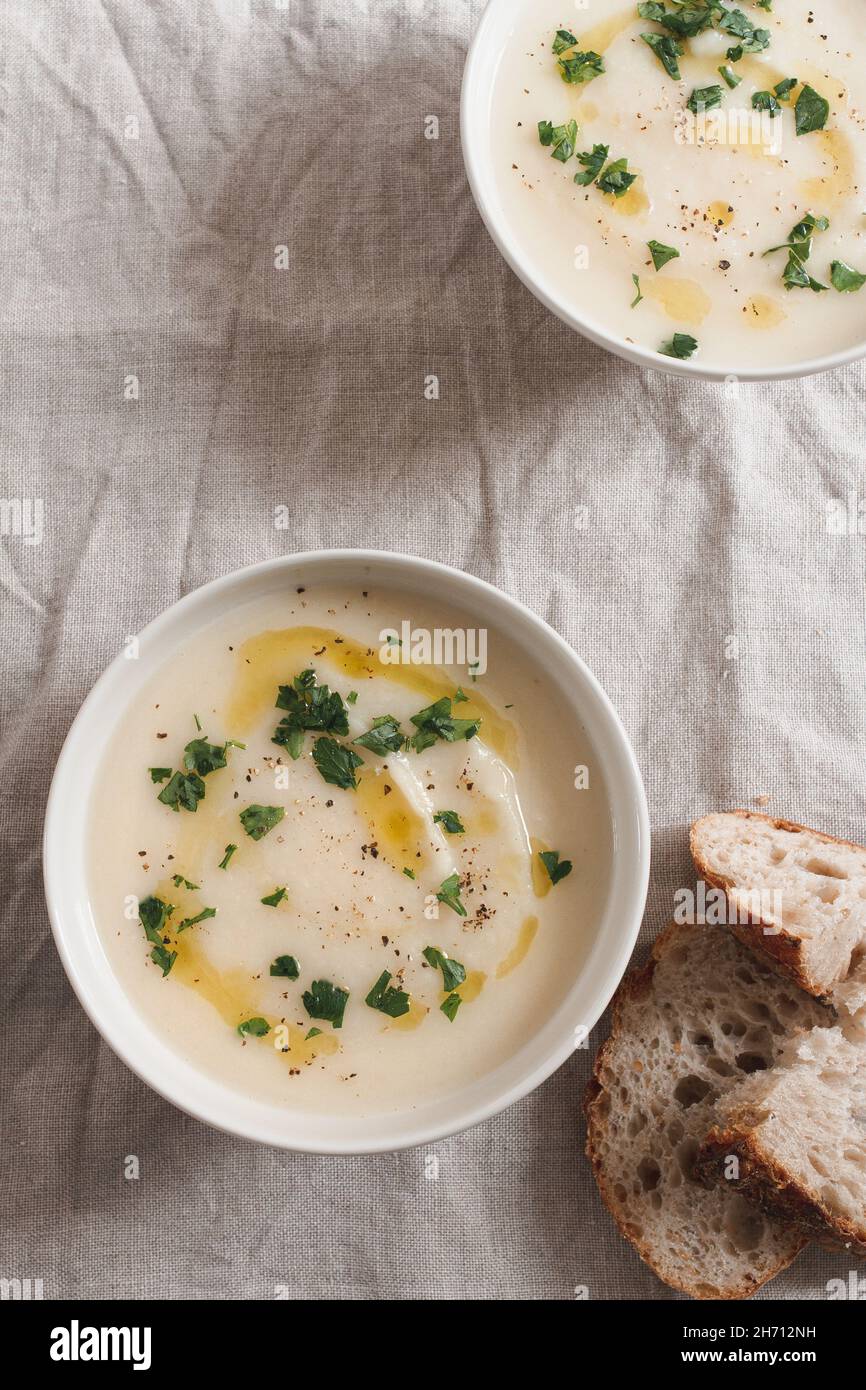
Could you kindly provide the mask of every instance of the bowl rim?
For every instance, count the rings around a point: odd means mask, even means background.
[[[482,123],[480,113],[492,88],[481,83],[480,69],[488,51],[490,31],[502,12],[526,7],[526,0],[488,0],[466,53],[460,97],[460,137],[465,170],[474,202],[490,236],[505,261],[536,298],[564,323],[597,345],[632,364],[678,376],[710,381],[763,382],[789,379],[822,373],[852,363],[866,355],[866,337],[858,344],[823,356],[772,367],[714,367],[667,357],[610,333],[585,317],[554,290],[542,283],[511,231],[506,217],[499,215],[499,203],[485,191],[487,182],[495,186],[490,166],[482,160],[478,132]]]
[[[75,759],[93,736],[90,725],[110,689],[129,665],[122,648],[94,683],[73,720],[56,763],[47,801],[43,837],[43,876],[45,897],[55,944],[75,994],[97,1031],[129,1069],[172,1105],[208,1125],[241,1138],[289,1151],[346,1155],[397,1151],[436,1141],[465,1130],[507,1108],[544,1082],[574,1050],[573,1030],[514,1083],[478,1104],[464,1101],[473,1088],[454,1091],[441,1108],[454,1107],[454,1118],[443,1123],[414,1123],[411,1109],[376,1116],[386,1133],[363,1139],[319,1135],[314,1141],[266,1132],[265,1128],[214,1110],[211,1100],[177,1096],[177,1076],[164,1077],[152,1057],[142,1056],[128,1036],[139,1024],[178,1064],[178,1071],[193,1071],[205,1091],[223,1091],[230,1103],[235,1091],[211,1081],[176,1049],[161,1042],[108,963],[119,1002],[131,1004],[120,1027],[101,997],[101,987],[87,967],[88,946],[102,941],[91,914],[89,925],[75,919],[73,907],[64,897],[62,862],[67,808],[77,809],[82,825],[88,821],[90,787],[83,798],[73,774]],[[634,852],[624,893],[630,906],[618,923],[589,1016],[579,1019],[587,1037],[608,1005],[628,965],[642,922],[649,880],[650,832],[646,795],[634,751],[611,700],[576,651],[537,614],[502,589],[464,571],[420,556],[383,550],[338,548],[291,553],[233,570],[194,589],[160,611],[138,634],[139,645],[151,647],[150,666],[137,679],[139,688],[164,662],[172,646],[160,645],[200,607],[246,583],[319,565],[379,566],[392,574],[406,569],[460,586],[450,599],[471,611],[474,594],[518,615],[533,635],[549,642],[580,679],[612,741],[604,757],[594,748],[601,765],[614,759],[624,776],[621,788],[604,783],[613,832],[623,825]],[[617,876],[612,872],[604,912],[600,911],[595,944],[572,984],[574,990],[601,940],[603,924],[617,889]],[[323,1118],[318,1112],[295,1110],[310,1123]],[[112,727],[138,691],[128,692]],[[526,1040],[525,1048],[547,1031],[547,1024]],[[557,1020],[569,1001],[565,998],[552,1017]],[[615,863],[618,849],[614,838],[610,857]],[[79,869],[86,884],[88,870],[83,863]],[[496,1072],[482,1074],[477,1087]],[[619,819],[614,813],[613,799],[618,799]],[[91,762],[101,764],[101,753]]]

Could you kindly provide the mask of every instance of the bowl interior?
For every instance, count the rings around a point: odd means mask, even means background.
[[[497,590],[462,573],[410,557],[373,552],[326,552],[271,561],[209,584],[170,608],[141,634],[139,660],[116,659],[91,692],[71,730],[58,763],[50,795],[45,834],[45,886],[53,930],[68,976],[92,1020],[120,1057],[159,1093],[197,1117],[242,1136],[284,1147],[323,1152],[366,1152],[419,1144],[466,1127],[509,1104],[538,1084],[579,1044],[607,1004],[628,961],[640,923],[648,873],[648,827],[642,784],[627,740],[607,697],[570,648],[536,617]],[[428,597],[432,593],[472,614],[479,625],[507,631],[567,699],[585,730],[603,776],[610,816],[613,859],[609,891],[587,959],[560,1006],[517,1054],[464,1090],[406,1113],[369,1116],[325,1115],[259,1101],[225,1086],[184,1060],[137,1011],[115,977],[98,932],[88,887],[88,806],[103,751],[129,703],[179,644],[232,607],[275,594],[301,582],[354,584],[364,582]]]

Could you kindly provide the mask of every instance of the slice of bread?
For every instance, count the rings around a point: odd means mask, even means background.
[[[730,906],[727,925],[753,949],[761,952],[809,993],[822,998],[862,974],[866,949],[866,848],[825,835],[795,823],[743,810],[705,815],[692,825],[690,840],[691,853],[699,876],[712,886],[723,890]]]
[[[811,1236],[843,1244],[856,1253],[866,1256],[866,1069],[863,1045],[850,1041],[838,1027],[817,1029],[797,1040],[771,1071],[751,1076],[733,1088],[719,1101],[717,1125],[701,1147],[697,1170],[704,1179],[739,1190],[770,1212],[791,1221]]]
[[[715,1125],[719,1100],[745,1075],[773,1064],[793,1032],[830,1023],[831,1014],[747,952],[725,928],[672,924],[656,939],[649,964],[626,977],[615,998],[611,1036],[600,1050],[586,1095],[587,1149],[602,1197],[624,1234],[663,1281],[696,1298],[745,1298],[792,1261],[806,1240],[795,1226],[765,1215],[726,1183],[708,1191],[694,1176],[693,1167],[701,1142]]]

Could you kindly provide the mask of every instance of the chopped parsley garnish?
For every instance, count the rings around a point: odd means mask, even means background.
[[[200,913],[193,917],[185,919],[178,924],[177,931],[179,933],[203,921],[216,916],[217,908],[205,907]]]
[[[773,91],[777,98],[781,100],[787,100],[791,92],[798,82],[798,78],[792,77],[781,81],[774,86]]]
[[[802,88],[795,104],[795,131],[798,136],[804,134],[813,132],[824,128],[829,114],[829,102],[817,92],[807,83]]]
[[[173,906],[154,896],[149,896],[139,902],[139,918],[146,936],[152,947],[149,958],[161,969],[164,978],[169,973],[178,953],[167,949],[163,942],[161,933],[165,930],[169,918],[174,910]]]
[[[678,59],[684,52],[683,46],[672,35],[662,35],[654,33],[644,33],[639,36],[653,51],[661,63],[668,75],[676,80],[680,80],[680,73]]]
[[[866,274],[860,273],[842,261],[834,260],[831,264],[831,283],[838,292],[856,292],[866,283]]]
[[[682,333],[674,333],[672,339],[662,345],[659,350],[660,354],[683,360],[691,357],[698,347],[697,340],[690,335]]]
[[[228,844],[225,848],[224,857],[218,867],[223,870],[226,870],[233,855],[237,849],[237,845],[233,844]]]
[[[210,743],[206,738],[202,737],[191,741],[185,747],[183,759],[184,767],[188,773],[195,773],[202,778],[214,771],[227,767],[226,758],[227,744],[221,746]]]
[[[435,812],[433,819],[435,823],[441,823],[444,830],[449,834],[461,834],[465,833],[465,828],[457,814],[454,811],[446,810]]]
[[[751,20],[740,9],[728,9],[722,5],[715,7],[719,12],[717,22],[719,28],[740,41],[738,46],[741,50],[739,57],[744,53],[754,53],[762,51],[768,47],[770,42],[770,34],[768,30],[755,27]],[[727,57],[732,58],[731,50],[728,50]]]
[[[637,177],[636,173],[627,172],[627,166],[628,162],[626,158],[621,158],[608,164],[604,171],[596,182],[596,187],[606,194],[610,194],[618,199],[622,197]]]
[[[148,769],[153,783],[158,784],[165,781],[171,777],[172,773],[172,768],[152,767]]]
[[[671,260],[675,258],[679,258],[680,252],[674,248],[654,240],[650,240],[647,244],[650,252],[655,270],[658,271]]]
[[[150,955],[151,960],[160,968],[164,978],[169,973],[177,956],[177,951],[169,950],[161,944],[152,948]]]
[[[413,881],[417,878],[416,877],[415,872],[411,869],[407,867],[404,867],[402,873]]]
[[[302,999],[303,1005],[310,1017],[330,1022],[335,1030],[342,1027],[345,1008],[350,993],[326,980],[317,980],[312,983],[310,990],[304,992]]]
[[[576,36],[566,29],[558,29],[555,34],[552,46],[552,51],[554,55],[558,55],[570,48],[576,47],[579,41]]]
[[[196,811],[198,803],[205,795],[205,785],[201,777],[196,774],[185,774],[178,771],[173,774],[167,784],[158,795],[158,800],[178,813],[181,808],[192,812]]]
[[[729,88],[732,89],[736,88],[743,80],[732,68],[729,64],[722,64],[717,70],[720,74]]]
[[[768,111],[772,119],[774,119],[781,114],[781,106],[775,95],[768,91],[763,90],[753,93],[751,99],[752,109],[760,111]]]
[[[276,704],[277,708],[287,711],[277,727],[272,739],[274,743],[285,747],[294,761],[300,756],[304,733],[310,730],[345,735],[349,732],[346,708],[339,693],[330,691],[328,685],[318,685],[315,671],[310,667],[294,678],[291,685],[280,685]]]
[[[637,294],[630,304],[630,308],[636,307],[644,298],[641,291],[639,278],[637,274],[633,272],[632,276],[632,280]]]
[[[358,691],[350,691],[346,698],[347,704],[353,705],[357,702],[358,696]],[[321,1030],[311,1030],[317,1032]]]
[[[167,927],[168,919],[175,910],[173,906],[154,896],[149,896],[139,902],[139,919],[148,940],[155,945],[162,945],[162,933]]]
[[[404,736],[400,729],[398,720],[389,714],[374,719],[370,729],[367,733],[354,739],[353,742],[380,756],[385,756],[390,752],[398,752],[404,744]]]
[[[605,70],[603,57],[592,50],[576,52],[564,57],[557,57],[557,64],[563,81],[569,84],[584,84],[603,74]]]
[[[326,783],[345,789],[357,789],[355,769],[363,764],[363,760],[347,746],[339,744],[336,740],[324,736],[316,740],[313,749],[313,759],[320,774]]]
[[[260,1038],[267,1036],[270,1031],[270,1026],[264,1018],[258,1017],[254,1017],[239,1023],[237,1031],[241,1037],[251,1036]]]
[[[554,126],[551,122],[542,120],[538,122],[538,132],[540,144],[545,147],[551,147],[551,157],[563,163],[567,162],[574,152],[578,130],[577,121],[572,119],[564,125]]]
[[[434,946],[429,946],[423,950],[424,957],[431,966],[442,971],[443,979],[443,987],[445,991],[453,991],[466,980],[466,971],[463,964],[451,958],[439,948]]]
[[[465,694],[461,687],[458,687],[453,697],[454,703],[468,702],[470,697]]]
[[[720,106],[722,99],[722,88],[717,84],[712,84],[702,88],[695,88],[688,99],[687,103],[688,109],[697,116],[703,112]]]
[[[574,182],[579,185],[587,186],[593,183],[601,172],[609,153],[609,145],[595,144],[591,151],[585,151],[578,154],[577,159],[584,167],[583,171],[574,175]]]
[[[393,1018],[401,1017],[410,1010],[410,996],[403,990],[389,985],[392,976],[390,971],[384,970],[365,998],[366,1005]]]
[[[290,955],[281,955],[272,962],[269,972],[272,977],[284,977],[295,981],[299,976],[299,966],[296,958]]]
[[[311,1027],[306,1035],[304,1041],[309,1040],[322,1035],[322,1030],[315,1027]]]
[[[480,717],[472,720],[452,718],[452,700],[448,697],[443,697],[433,704],[423,709],[411,717],[411,721],[419,731],[406,742],[419,753],[431,746],[439,739],[449,742],[471,739],[478,731],[481,722]]]
[[[460,897],[460,886],[459,875],[455,872],[445,879],[436,894],[436,898],[459,915],[465,917],[467,913]]]
[[[278,887],[274,892],[262,898],[260,902],[264,905],[275,908],[284,900],[289,896],[285,887]]]
[[[809,211],[800,222],[794,226],[786,243],[770,248],[763,253],[765,257],[781,250],[788,251],[788,258],[781,278],[786,289],[799,288],[811,288],[815,293],[823,291],[828,288],[810,276],[805,267],[811,253],[813,233],[828,230],[829,220],[825,217],[816,217]]]
[[[461,996],[456,993],[452,993],[441,1003],[440,1008],[450,1022],[454,1021],[458,1010],[462,1002]]]
[[[172,881],[176,887],[183,887],[191,891],[198,891],[200,886],[191,882],[179,873],[175,873],[172,877]]]
[[[547,872],[552,884],[555,885],[571,873],[573,866],[570,860],[560,860],[559,851],[540,851],[539,856]]]
[[[712,24],[713,14],[713,7],[700,2],[681,4],[681,9],[668,11],[664,5],[653,0],[638,4],[638,13],[642,18],[658,23],[677,36],[689,38],[701,33]]]
[[[240,819],[245,832],[255,841],[259,841],[267,834],[283,819],[285,812],[284,807],[253,804],[240,813]]]

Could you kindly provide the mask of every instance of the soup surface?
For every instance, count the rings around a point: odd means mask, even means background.
[[[466,616],[385,592],[302,587],[231,610],[175,653],[124,714],[108,745],[91,808],[91,897],[101,938],[128,997],[164,1039],[199,1067],[260,1100],[330,1112],[379,1113],[410,1108],[463,1087],[513,1055],[557,1008],[581,968],[606,900],[611,854],[608,806],[587,739],[544,672],[529,664],[504,633],[468,628]]]
[[[862,0],[776,0],[771,10],[752,2],[739,7],[689,0],[637,6],[613,0],[528,0],[498,68],[492,107],[491,150],[503,209],[514,234],[546,285],[599,327],[651,350],[712,366],[751,368],[791,363],[855,345],[866,336],[866,65],[862,49]]]

